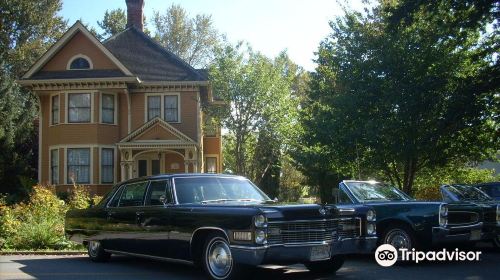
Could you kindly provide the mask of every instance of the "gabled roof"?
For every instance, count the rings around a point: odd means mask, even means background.
[[[25,74],[21,79],[30,79],[37,72],[61,49],[70,41],[77,32],[81,32],[85,36],[111,60],[123,73],[128,76],[132,76],[133,74],[96,38],[87,29],[79,20],[51,47]]]
[[[130,27],[124,31],[114,36],[103,42],[104,46],[128,68],[133,74],[138,76],[140,80],[145,81],[206,81],[207,78],[177,56],[160,45],[148,36],[134,27]]]
[[[192,143],[196,143],[192,139],[181,132],[175,128],[171,125],[160,118],[156,117],[143,125],[131,133],[120,141],[120,143],[133,142],[136,138],[140,138],[140,136],[158,124],[162,128],[164,129],[170,134],[179,140],[163,140],[166,141],[187,142]],[[142,140],[137,140],[140,141]]]

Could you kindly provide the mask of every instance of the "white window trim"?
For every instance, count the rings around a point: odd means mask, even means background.
[[[68,183],[67,173],[68,161],[67,150],[70,149],[88,148],[90,151],[90,162],[89,166],[90,170],[89,174],[90,178],[89,179],[89,183],[75,183],[78,184],[83,184],[94,185],[93,177],[94,163],[94,158],[93,153],[95,146],[89,145],[72,145],[70,146],[64,146],[64,185],[71,185],[71,183]]]
[[[160,118],[168,123],[171,123],[178,124],[182,123],[181,116],[181,103],[182,105],[180,92],[169,92],[165,93],[145,93],[144,104],[144,121],[145,123],[149,121],[148,118],[148,97],[153,96],[160,96],[160,109],[161,107],[160,114]],[[177,96],[178,104],[178,121],[176,122],[167,122],[164,118],[165,105],[164,102],[164,96],[175,96],[173,95]]]
[[[110,92],[100,92],[99,95],[99,124],[108,125],[118,125],[118,119],[117,121],[118,115],[118,96],[116,93]],[[102,115],[103,104],[102,100],[103,95],[113,95],[114,97],[114,122],[112,123],[104,123],[102,119],[103,113]]]
[[[91,59],[87,56],[80,53],[80,54],[75,55],[69,59],[67,63],[67,67],[66,70],[72,70],[70,71],[79,70],[92,70],[93,68],[93,63]],[[90,68],[88,69],[70,69],[70,66],[73,61],[78,58],[81,58],[85,59],[89,62]]]
[[[49,103],[50,103],[49,114],[49,127],[52,126],[56,126],[62,123],[61,114],[61,94],[59,93],[52,93],[54,94],[50,94],[50,98]],[[53,105],[52,101],[54,96],[58,96],[59,110],[59,120],[57,124],[53,124],[53,118],[52,113]]]
[[[203,157],[204,155],[203,174],[207,168],[206,169],[207,158],[216,158],[217,162],[216,163],[216,174],[221,173],[221,167],[220,158],[218,154],[204,154]]]
[[[65,124],[80,125],[90,124],[94,123],[95,107],[95,96],[98,92],[99,91],[79,90],[75,90],[73,91],[68,91],[64,92],[65,97]],[[71,94],[77,94],[79,93],[86,94],[86,93],[90,94],[91,98],[90,111],[91,115],[90,118],[90,122],[69,122],[69,99],[68,95]]]
[[[117,151],[116,146],[112,145],[100,145],[98,146],[99,154],[99,163],[98,161],[99,167],[99,177],[98,181],[100,185],[103,185],[116,184],[117,180],[118,170],[117,166],[118,162],[117,157]],[[111,183],[103,183],[102,180],[102,150],[105,149],[113,149],[113,182]]]
[[[48,167],[49,175],[48,180],[50,184],[51,185],[60,185],[61,183],[60,164],[60,152],[58,147],[54,148],[52,147],[53,146],[49,147],[49,169]],[[52,155],[52,151],[53,151],[56,150],[57,152],[58,160],[58,164],[57,168],[59,172],[58,181],[58,183],[56,184],[52,181],[52,162],[53,160]]]

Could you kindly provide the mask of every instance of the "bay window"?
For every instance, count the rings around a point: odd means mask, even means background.
[[[102,113],[101,119],[102,123],[113,124],[115,123],[115,96],[112,94],[102,94],[101,103],[101,115]]]
[[[102,148],[101,153],[101,183],[113,183],[114,181],[114,149],[112,148]]]
[[[51,99],[51,123],[52,125],[60,123],[59,122],[59,95],[53,95]]]
[[[90,183],[90,148],[67,148],[67,184],[80,183]]]
[[[50,182],[52,185],[59,184],[59,151],[58,149],[54,149],[50,151],[50,167],[51,175]]]
[[[91,93],[68,93],[68,122],[73,123],[86,123],[91,121]]]

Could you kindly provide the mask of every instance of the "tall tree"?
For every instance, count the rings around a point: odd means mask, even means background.
[[[127,21],[126,12],[122,9],[118,8],[118,9],[109,10],[111,11],[106,10],[103,20],[97,22],[98,26],[104,31],[101,36],[105,38],[110,37],[116,34],[125,30]]]
[[[296,118],[297,102],[292,96],[295,77],[295,72],[290,70],[292,65],[285,52],[273,60],[248,48],[244,50],[240,44],[235,47],[228,45],[217,49],[214,61],[209,72],[213,90],[228,106],[219,107],[220,111],[211,114],[216,116],[231,135],[227,137],[230,142],[226,149],[228,161],[235,165],[231,168],[235,173],[248,176],[258,183],[266,181],[275,186],[278,182],[270,179],[280,174],[276,172],[277,162],[281,155],[287,134],[291,134],[291,126]],[[274,186],[270,192],[278,194]]]
[[[98,33],[97,30],[92,27],[88,28],[97,38],[101,40],[106,39],[123,31],[126,29],[127,19],[126,13],[123,9],[117,8],[119,9],[106,10],[102,21],[97,22],[98,26],[104,31],[102,33]],[[147,21],[145,16],[143,19],[144,28],[143,32],[148,35],[151,33],[147,27]]]
[[[304,143],[310,143],[309,156],[319,156],[328,164],[321,171],[353,177],[383,171],[384,177],[411,194],[416,173],[424,168],[434,168],[452,161],[470,162],[483,159],[500,148],[498,115],[493,114],[493,110],[498,110],[498,89],[500,74],[498,63],[498,30],[487,32],[488,26],[494,26],[495,17],[498,13],[498,6],[491,1],[486,6],[471,0],[465,4],[450,0],[439,0],[429,4],[425,0],[414,6],[412,1],[383,1],[371,11],[363,14],[346,10],[344,16],[330,23],[333,32],[319,47],[316,72],[312,75],[311,90],[303,111]],[[403,18],[395,11],[405,10]],[[305,163],[309,158],[305,152]]]
[[[220,37],[218,32],[213,25],[212,16],[203,14],[197,15],[193,18],[190,18],[186,10],[179,5],[172,4],[163,15],[159,12],[154,12],[153,22],[156,30],[155,39],[166,48],[183,59],[192,66],[199,67],[206,67],[213,57],[213,53],[214,47],[218,45]]]
[[[57,13],[63,8],[60,0],[33,1],[25,0],[13,0],[11,1],[0,1],[0,152],[0,192],[17,192],[22,191],[23,182],[36,177],[37,148],[36,133],[34,126],[37,110],[37,100],[30,91],[21,88],[16,84],[15,80],[20,78],[37,59],[46,51],[47,47],[54,43],[66,29],[66,22]]]

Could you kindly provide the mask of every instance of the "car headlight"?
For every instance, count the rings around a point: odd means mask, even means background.
[[[374,223],[368,223],[367,226],[367,235],[376,235],[376,224]]]
[[[258,215],[254,217],[254,224],[255,226],[260,228],[261,227],[267,227],[267,218],[263,215]]]
[[[448,226],[447,225],[448,219],[448,209],[447,205],[443,204],[441,204],[439,210],[439,226],[444,227]]]
[[[376,221],[376,214],[374,210],[368,210],[367,213],[366,217],[367,221],[372,222]]]
[[[256,230],[255,235],[255,242],[258,244],[263,244],[267,243],[267,239],[266,232],[263,230]]]
[[[444,204],[442,204],[440,205],[439,214],[441,216],[447,216],[448,214],[448,206]]]

